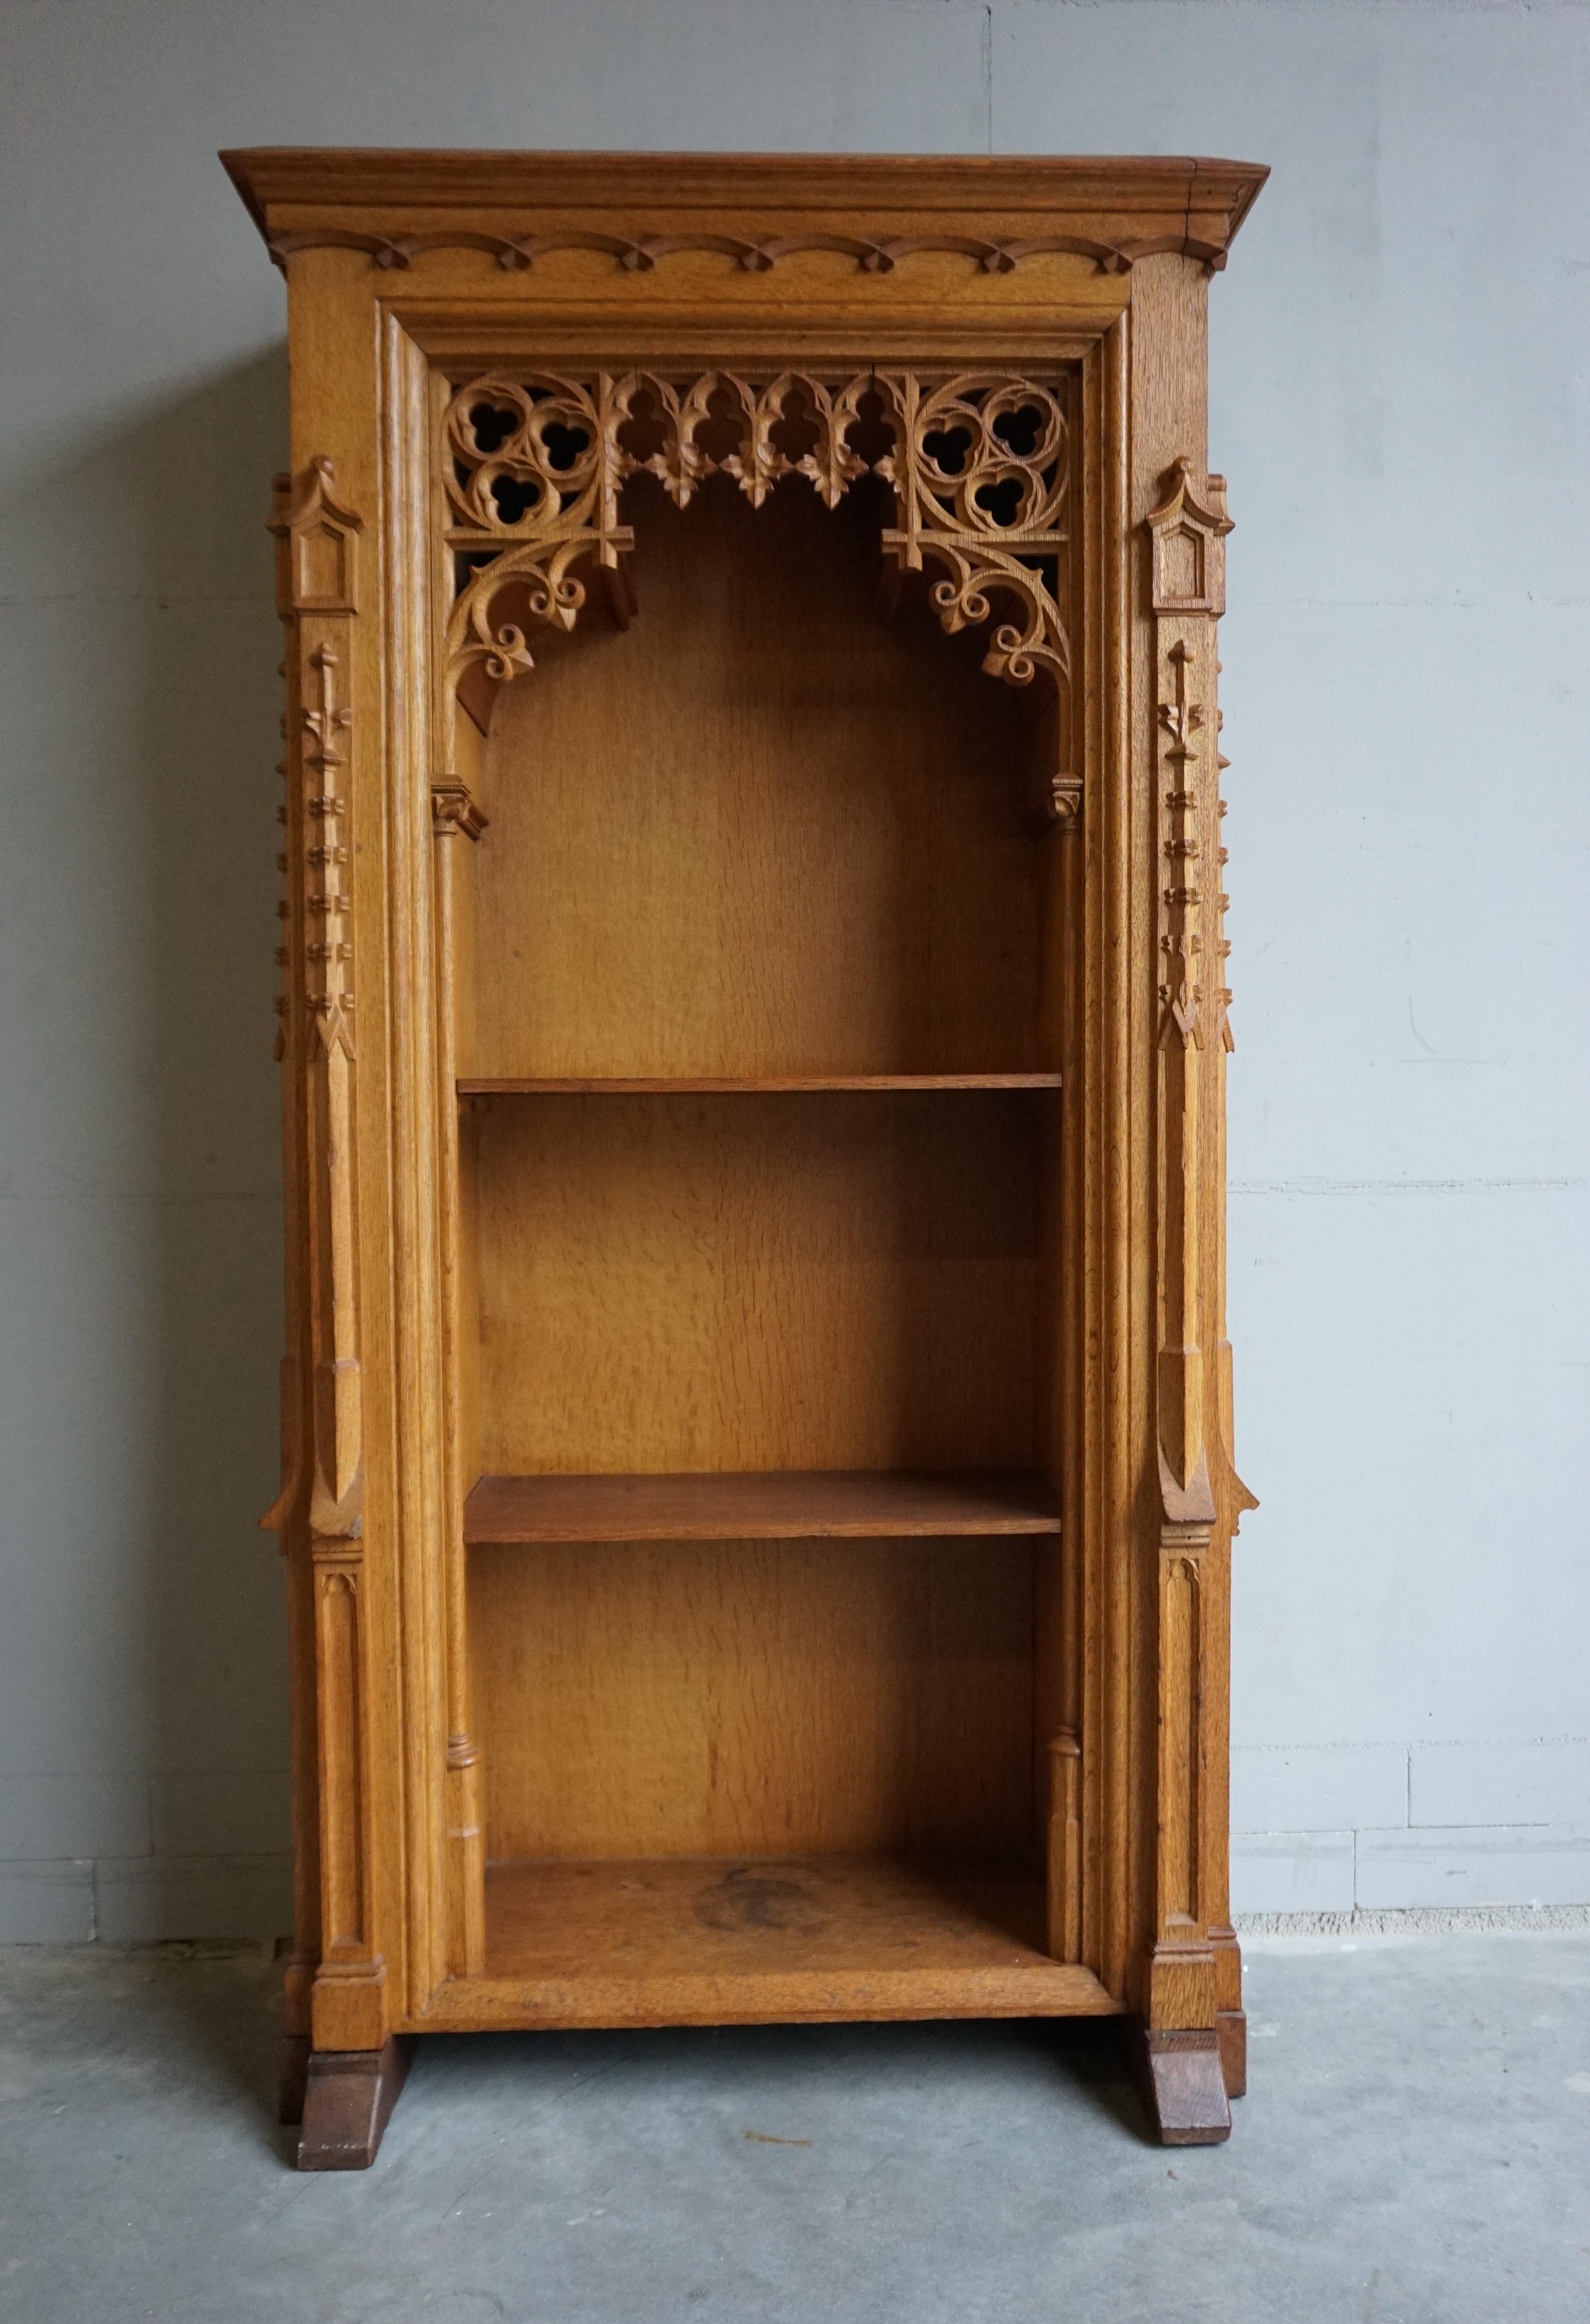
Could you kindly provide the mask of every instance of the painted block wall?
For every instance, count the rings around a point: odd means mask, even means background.
[[[284,1679],[279,1569],[254,1519],[273,1491],[280,1265],[273,988],[277,638],[263,513],[284,446],[283,290],[213,157],[217,146],[284,143],[844,150],[1206,152],[1271,161],[1275,173],[1213,293],[1212,459],[1232,480],[1231,613],[1224,630],[1233,890],[1232,1285],[1242,1466],[1262,1501],[1236,1552],[1235,1902],[1252,1911],[1590,1899],[1590,1573],[1584,1489],[1590,1255],[1585,993],[1586,498],[1590,475],[1590,17],[1582,6],[1136,0],[406,0],[11,2],[1,14],[0,772],[6,792],[0,927],[0,1938],[270,1936],[286,1925]]]

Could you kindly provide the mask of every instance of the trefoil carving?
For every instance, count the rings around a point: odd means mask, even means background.
[[[626,566],[634,535],[619,512],[624,486],[633,475],[652,475],[681,510],[712,475],[728,475],[758,508],[785,477],[804,478],[831,509],[859,477],[874,473],[891,485],[895,507],[881,545],[894,576],[922,573],[944,631],[990,627],[984,669],[1018,687],[1041,674],[1068,700],[1072,656],[1068,631],[1070,445],[1063,383],[989,371],[928,380],[910,371],[783,372],[769,376],[715,370],[684,377],[651,370],[572,378],[542,371],[484,374],[456,390],[444,418],[442,467],[455,592],[447,630],[452,682],[507,682],[534,668],[527,634],[537,626],[572,630],[595,576],[621,626],[634,610]],[[1037,825],[1076,824],[1082,788],[1061,742],[1061,762],[1044,788]]]

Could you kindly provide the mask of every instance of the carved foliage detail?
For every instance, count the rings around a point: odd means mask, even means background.
[[[484,375],[458,388],[446,410],[443,459],[455,590],[448,639],[454,682],[478,666],[491,681],[507,680],[533,668],[525,633],[537,625],[571,629],[586,602],[587,576],[595,568],[621,623],[633,607],[625,568],[633,532],[619,520],[620,493],[631,475],[651,474],[680,509],[714,473],[729,476],[758,508],[784,477],[803,477],[832,508],[858,477],[874,471],[893,487],[894,523],[883,533],[884,557],[900,572],[932,572],[931,600],[947,632],[993,623],[984,669],[1009,684],[1025,686],[1041,670],[1063,692],[1069,684],[1070,653],[1066,623],[1069,438],[1060,385],[994,372],[926,381],[911,372],[796,373],[761,377],[715,370],[688,377],[643,371],[574,379],[542,372]],[[1063,768],[1046,790],[1045,820],[1072,819],[1080,806],[1080,782]]]

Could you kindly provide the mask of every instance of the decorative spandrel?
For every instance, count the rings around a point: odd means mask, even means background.
[[[856,479],[874,473],[892,489],[894,521],[881,535],[883,558],[895,575],[928,575],[931,602],[947,633],[992,625],[983,669],[1015,687],[1044,672],[1064,702],[1069,692],[1070,438],[1063,374],[1046,381],[994,371],[927,379],[913,372],[871,369],[855,373],[781,372],[770,377],[716,370],[685,377],[645,370],[573,378],[544,372],[485,374],[457,389],[445,413],[443,463],[454,594],[447,633],[452,683],[507,682],[534,667],[527,634],[537,626],[572,630],[596,576],[615,621],[625,626],[635,606],[626,567],[634,533],[619,514],[624,486],[634,475],[652,475],[680,510],[715,473],[729,476],[757,508],[784,478],[803,478],[832,509]],[[1040,822],[1074,823],[1080,807],[1081,778],[1071,770],[1062,715],[1058,764],[1044,788]]]
[[[990,673],[1021,686],[1044,667],[1062,687],[1069,678],[1069,650],[1062,613],[1061,557],[1067,546],[1068,429],[1056,390],[1031,381],[987,374],[962,375],[935,388],[907,374],[890,383],[898,414],[897,451],[875,464],[895,487],[898,525],[883,534],[884,549],[904,571],[940,566],[949,576],[934,584],[931,598],[948,632],[986,623],[1003,597],[1020,616],[995,627],[983,667]]]

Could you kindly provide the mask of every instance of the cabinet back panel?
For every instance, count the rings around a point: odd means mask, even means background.
[[[492,1858],[770,1854],[942,1846],[1006,1848],[1032,1840],[1032,1546],[1025,1542],[762,1542],[481,1548],[470,1552],[471,1683],[485,1786],[487,1851]]]
[[[1039,1101],[1001,1093],[559,1097],[493,1101],[478,1121],[481,1469],[504,1473],[854,1468],[1023,1468],[1035,1462]]]
[[[891,625],[875,608],[887,497],[859,486],[831,513],[802,480],[783,484],[760,512],[719,477],[681,514],[645,479],[626,494],[641,611],[624,634],[594,603],[571,637],[535,632],[536,671],[501,689],[485,760],[487,837],[476,853],[478,992],[473,1072],[490,1075],[796,1074],[1037,1070],[1038,853],[1022,822],[1039,706],[980,673],[981,634],[946,639],[919,585]]]

